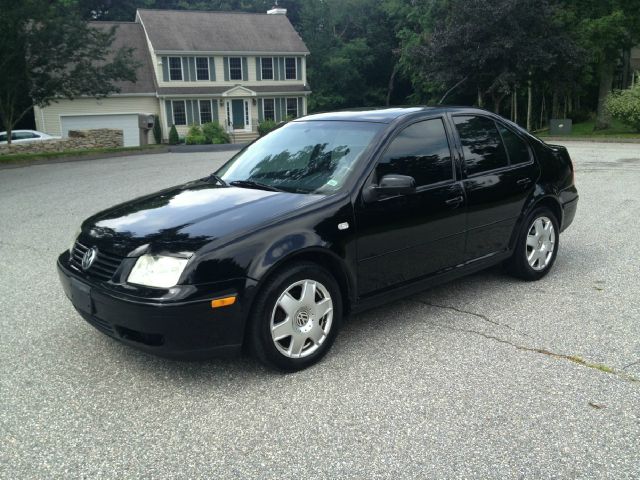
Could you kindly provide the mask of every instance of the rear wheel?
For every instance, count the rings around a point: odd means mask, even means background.
[[[540,207],[531,212],[522,225],[512,257],[507,262],[507,267],[510,273],[519,278],[526,280],[538,280],[547,274],[555,261],[559,244],[559,231],[557,219],[551,210],[545,207]]]
[[[304,369],[320,360],[330,348],[337,334],[342,318],[342,301],[339,287],[333,276],[323,268],[311,263],[300,263],[287,268],[278,274],[266,284],[259,294],[252,314],[248,341],[255,356],[269,366],[288,371],[294,371]]]

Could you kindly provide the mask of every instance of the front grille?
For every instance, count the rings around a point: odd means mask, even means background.
[[[124,258],[112,254],[97,250],[97,256],[94,262],[85,272],[88,275],[106,281],[110,280],[121,263]],[[79,271],[84,271],[82,268],[82,259],[89,247],[79,242],[76,242],[73,249],[70,260],[71,265]]]

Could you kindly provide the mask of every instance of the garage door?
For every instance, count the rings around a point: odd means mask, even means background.
[[[61,124],[62,136],[67,138],[69,130],[83,130],[103,128],[116,129],[123,130],[124,142],[125,147],[140,145],[138,118],[138,114],[117,114],[113,115],[87,115],[61,116]]]

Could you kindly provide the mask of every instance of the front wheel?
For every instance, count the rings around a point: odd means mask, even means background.
[[[519,278],[531,281],[540,279],[548,273],[555,261],[559,244],[559,231],[557,219],[553,213],[547,207],[540,207],[531,212],[522,225],[512,257],[507,262],[507,267],[510,273]]]
[[[248,341],[255,356],[266,365],[287,371],[295,371],[303,369],[317,362],[327,353],[337,334],[342,318],[342,301],[339,287],[333,276],[320,266],[310,263],[300,263],[287,268],[268,281],[259,294],[252,314]]]

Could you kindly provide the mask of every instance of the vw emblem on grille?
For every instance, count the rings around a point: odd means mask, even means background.
[[[82,269],[86,271],[87,270],[91,267],[95,260],[97,256],[97,251],[95,247],[86,251],[82,258],[82,262],[81,263]]]

